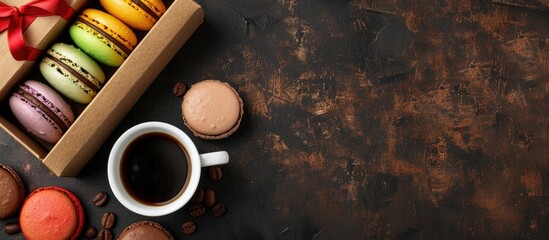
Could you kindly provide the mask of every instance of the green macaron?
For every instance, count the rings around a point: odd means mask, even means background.
[[[122,22],[111,15],[99,10],[89,8],[83,11],[69,29],[69,33],[72,39],[78,47],[88,54],[97,61],[108,66],[117,67],[121,65],[137,44],[137,38],[131,29]]]
[[[63,43],[56,43],[46,53],[41,62],[39,67],[42,74],[52,87],[68,98],[76,102],[86,104],[90,102],[98,93],[105,82],[105,74],[99,65],[91,58],[79,49],[71,45]]]

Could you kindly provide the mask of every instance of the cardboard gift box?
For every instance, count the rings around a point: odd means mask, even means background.
[[[137,46],[125,61],[110,77],[98,94],[78,115],[75,121],[59,141],[54,146],[48,146],[37,140],[18,124],[11,114],[9,108],[1,108],[0,117],[0,126],[37,157],[57,176],[75,177],[108,137],[113,130],[177,52],[203,21],[204,14],[202,8],[192,0],[175,0],[167,5],[167,11],[154,26],[139,42]],[[7,46],[6,32],[0,34],[0,104],[5,105],[13,88],[26,79],[23,78],[29,75],[29,71],[36,71],[35,65],[39,62],[19,61],[13,60]],[[44,49],[54,42],[62,31],[68,31],[68,23],[59,17],[43,17],[35,20],[25,33],[29,45]],[[86,7],[88,0],[73,0],[67,2],[77,10],[81,10]],[[10,0],[4,2],[10,5],[20,5],[21,1]]]

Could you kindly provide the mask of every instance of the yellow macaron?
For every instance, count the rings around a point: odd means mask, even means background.
[[[150,30],[153,26],[160,18],[167,9],[161,0],[100,0],[100,3],[106,11],[116,17],[129,26],[136,29],[146,31]]]

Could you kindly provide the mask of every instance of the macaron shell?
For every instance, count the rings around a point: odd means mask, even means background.
[[[69,33],[71,37],[77,46],[92,57],[99,62],[108,66],[117,67],[121,65],[124,62],[125,58],[103,42],[96,36],[87,31],[76,26],[72,25],[69,29]]]
[[[98,10],[89,8],[82,12],[82,17],[92,20],[92,23],[97,23],[97,26],[108,28],[108,32],[111,33],[110,35],[116,38],[122,42],[127,48],[132,49],[136,46],[137,42],[137,37],[129,27],[115,17],[105,12]]]
[[[63,56],[70,59],[83,69],[92,76],[99,81],[100,84],[106,83],[105,82],[106,77],[101,67],[91,58],[85,53],[79,49],[71,45],[63,43],[57,43],[52,46],[51,49],[57,52]]]
[[[118,240],[153,240],[151,239],[158,240],[173,240],[173,236],[165,229],[158,223],[149,221],[141,221],[132,224],[124,229],[118,238]]]
[[[50,143],[55,143],[61,138],[63,134],[60,130],[55,128],[51,123],[44,119],[44,114],[36,111],[36,108],[23,102],[18,98],[12,95],[9,100],[9,104],[12,111],[14,115],[18,120],[20,124],[27,129],[30,133],[43,141]]]
[[[137,38],[131,29],[119,20],[111,15],[107,13],[94,9],[85,9],[79,17],[80,18],[105,32],[103,33],[99,32],[89,26],[78,20],[70,27],[69,34],[77,46],[96,60],[106,65],[115,67],[120,66],[125,59],[137,44]],[[108,35],[128,49],[128,53],[112,41],[108,39]]]
[[[28,80],[23,83],[31,87],[43,95],[59,109],[65,115],[72,121],[70,122],[74,121],[74,115],[69,104],[56,92],[45,84],[37,81],[32,80]]]
[[[182,111],[184,122],[193,132],[197,136],[207,139],[220,139],[226,137],[236,130],[241,120],[243,109],[242,101],[237,93],[229,84],[214,80],[205,80],[192,85],[184,96],[182,104]]]
[[[146,31],[150,30],[154,25],[158,21],[146,11],[142,9],[139,5],[134,2],[137,0],[100,0],[101,4],[105,10],[125,23],[129,26],[139,30]],[[165,6],[161,0],[140,0],[141,2],[158,15],[161,16],[166,10]]]
[[[16,213],[24,199],[25,191],[23,184],[20,178],[16,172],[11,168],[5,165],[0,164],[0,220],[11,216]]]
[[[99,93],[89,87],[68,70],[65,68],[69,67],[85,78],[96,87],[100,88],[105,81],[105,76],[98,64],[82,51],[70,45],[61,43],[57,43],[48,50],[50,56],[44,57],[39,66],[41,72],[45,79],[60,93],[72,100],[80,103],[87,104]],[[66,65],[63,66],[51,59],[56,58]]]
[[[90,103],[94,96],[96,96],[85,92],[79,85],[78,80],[70,76],[65,75],[57,71],[57,67],[50,65],[54,63],[48,61],[42,61],[39,67],[41,72],[44,77],[50,84],[54,88],[60,93],[72,100],[79,103],[85,104]]]
[[[45,187],[33,191],[26,199],[21,210],[20,217],[20,224],[22,232],[26,239],[31,240],[40,240],[45,239],[52,240],[77,239],[83,227],[84,219],[83,209],[80,202],[77,197],[68,190],[58,187]]]
[[[63,133],[62,129],[58,128],[44,112],[31,103],[22,100],[19,95],[14,93],[9,99],[9,105],[12,112],[21,125],[27,129],[31,134],[44,141],[50,143],[55,143],[60,139]],[[68,103],[66,103],[64,99],[52,89],[46,85],[36,81],[30,80],[23,83],[25,84],[33,89],[57,108],[56,112],[59,110],[58,114],[64,115],[66,121],[68,121],[69,125],[74,121],[74,115]]]

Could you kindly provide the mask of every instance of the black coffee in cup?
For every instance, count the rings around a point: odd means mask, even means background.
[[[126,190],[133,198],[142,203],[148,205],[163,205],[168,203],[180,195],[183,191],[189,175],[188,154],[183,144],[173,137],[167,134],[158,132],[152,132],[139,136],[130,143],[122,155],[120,173],[123,185]]]

